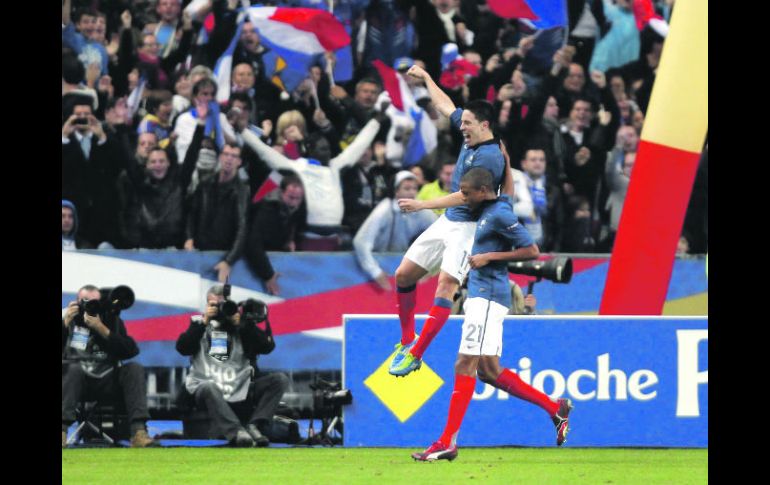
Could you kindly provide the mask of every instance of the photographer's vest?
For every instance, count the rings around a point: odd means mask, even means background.
[[[222,328],[216,329],[208,325],[200,343],[200,349],[191,359],[191,368],[185,382],[185,387],[189,393],[194,394],[198,387],[204,382],[214,382],[223,394],[225,401],[236,402],[246,400],[253,369],[244,353],[240,333],[236,331],[226,331]]]
[[[65,358],[76,360],[88,376],[96,378],[102,378],[111,372],[116,364],[116,362],[109,358],[107,354],[95,341],[92,330],[87,327],[77,325],[71,323],[67,342],[65,348]]]

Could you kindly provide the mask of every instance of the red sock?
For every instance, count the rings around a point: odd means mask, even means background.
[[[553,401],[546,395],[525,382],[515,373],[507,369],[503,370],[493,385],[497,388],[505,391],[513,396],[530,402],[537,405],[545,410],[550,416],[554,416],[557,412],[559,408],[559,404]]]
[[[409,352],[418,358],[422,358],[423,354],[433,339],[441,329],[447,320],[451,312],[451,302],[443,298],[436,298],[424,325],[419,339],[416,345]]]
[[[416,284],[405,288],[397,287],[397,307],[402,331],[401,344],[406,346],[414,340],[415,330],[414,310],[416,302]]]
[[[465,375],[455,374],[455,378],[454,389],[451,397],[447,421],[445,428],[440,440],[444,444],[450,446],[455,444],[459,429],[475,388],[475,378]]]

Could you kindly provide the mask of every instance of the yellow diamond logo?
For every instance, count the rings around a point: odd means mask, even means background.
[[[406,421],[425,404],[438,389],[443,385],[444,381],[423,362],[421,368],[402,378],[395,377],[388,372],[389,364],[397,352],[394,352],[363,382],[373,393],[402,423]]]

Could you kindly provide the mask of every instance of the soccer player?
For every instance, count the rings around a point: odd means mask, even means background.
[[[452,460],[457,457],[457,435],[463,418],[474,391],[477,373],[481,380],[516,397],[540,406],[548,413],[556,427],[558,447],[564,443],[568,429],[568,418],[572,405],[569,399],[561,398],[556,401],[526,383],[510,370],[501,368],[499,361],[502,351],[503,322],[511,304],[511,295],[506,261],[535,259],[540,251],[527,231],[518,221],[513,212],[510,198],[506,195],[497,197],[493,189],[494,183],[492,175],[484,168],[472,168],[462,178],[460,188],[469,208],[479,214],[472,251],[469,261],[471,267],[460,348],[455,365],[455,381],[446,425],[441,437],[423,452],[411,454],[417,461]],[[414,358],[410,354],[405,357],[407,361]]]
[[[408,70],[407,75],[424,80],[434,105],[439,112],[449,117],[453,125],[462,132],[464,140],[452,178],[451,187],[452,193],[446,196],[426,201],[399,201],[402,210],[409,211],[449,207],[447,211],[434,223],[410,246],[395,273],[397,289],[397,304],[402,334],[400,342],[396,344],[397,352],[389,367],[389,373],[398,376],[403,376],[419,367],[423,353],[450,315],[453,296],[469,270],[467,259],[471,249],[477,220],[463,204],[463,195],[459,191],[460,179],[471,167],[485,167],[493,176],[494,191],[503,183],[505,190],[513,190],[512,174],[490,127],[494,115],[492,105],[482,100],[474,100],[467,103],[464,110],[457,108],[451,100],[436,84],[423,68],[415,65]],[[416,284],[421,277],[440,268],[439,279],[434,302],[424,325],[421,338],[416,339],[414,313],[416,297]],[[417,357],[408,368],[404,363],[404,356],[410,352]]]

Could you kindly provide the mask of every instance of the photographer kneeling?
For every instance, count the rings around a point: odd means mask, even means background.
[[[136,343],[127,333],[124,322],[118,315],[121,308],[125,309],[133,303],[133,292],[126,287],[117,287],[126,291],[121,306],[121,298],[114,299],[116,291],[110,292],[110,298],[114,303],[103,300],[99,288],[87,284],[78,291],[77,300],[69,303],[62,320],[62,447],[66,447],[66,433],[69,426],[75,421],[77,404],[84,398],[102,400],[117,400],[118,391],[121,391],[130,423],[131,438],[130,443],[132,447],[156,446],[156,442],[149,437],[146,430],[146,422],[150,417],[148,412],[144,368],[139,364],[134,362],[121,365],[120,361],[134,357],[140,353]]]
[[[231,445],[240,447],[267,446],[270,440],[264,435],[270,428],[275,410],[288,386],[288,379],[283,373],[261,373],[256,364],[257,354],[269,354],[275,347],[264,304],[251,299],[240,306],[227,299],[230,288],[226,285],[216,285],[207,291],[207,307],[204,315],[193,316],[188,329],[178,337],[176,350],[186,356],[191,356],[191,368],[182,389],[183,397],[193,397],[197,408],[206,411],[211,422],[209,434],[211,438],[225,437]],[[245,427],[237,416],[249,412],[250,416]],[[256,325],[263,320],[267,321],[265,331]]]

